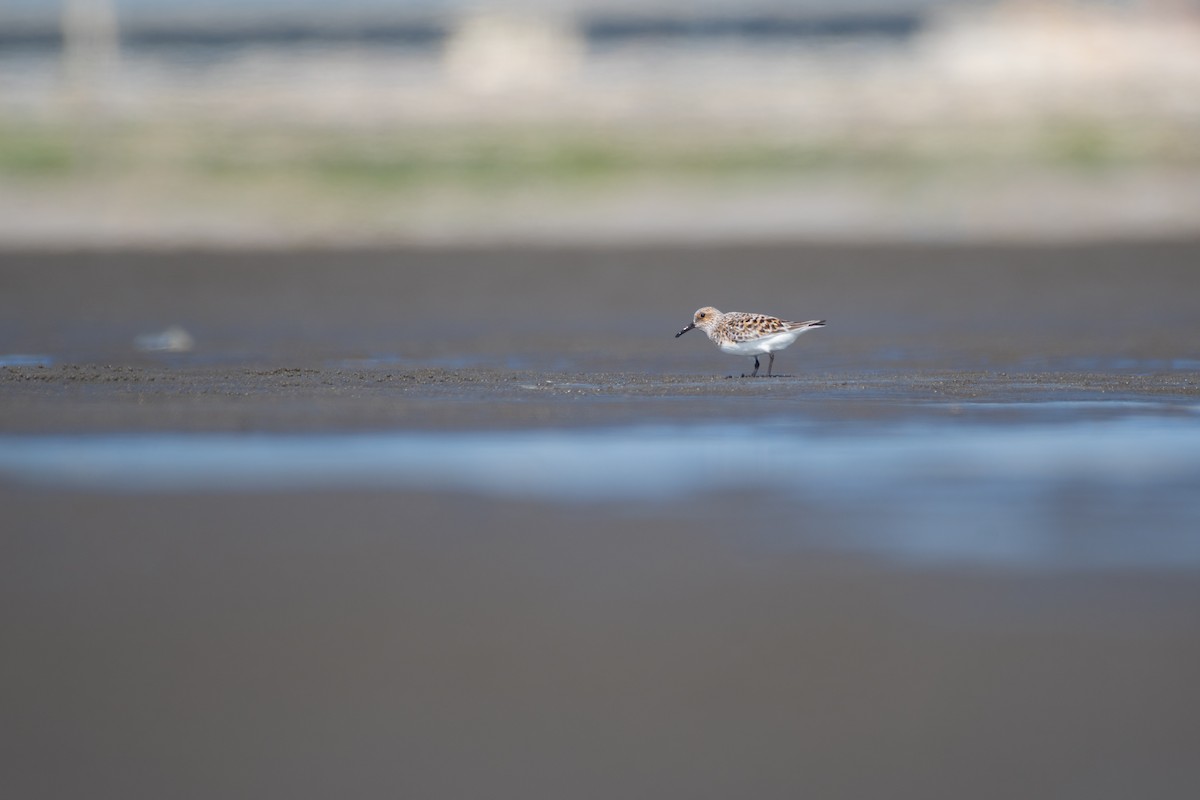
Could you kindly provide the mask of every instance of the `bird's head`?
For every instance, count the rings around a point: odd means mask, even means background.
[[[698,327],[706,331],[716,324],[716,322],[721,313],[720,311],[712,307],[704,307],[697,310],[693,316],[693,321],[678,333],[676,334],[676,338],[693,329]]]

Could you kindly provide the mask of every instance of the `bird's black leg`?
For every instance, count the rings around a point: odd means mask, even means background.
[[[759,360],[758,356],[755,356],[755,367],[750,377],[756,377],[760,366]]]
[[[769,361],[767,374],[768,378],[772,376],[772,372],[773,366],[774,356],[773,352],[769,352]]]

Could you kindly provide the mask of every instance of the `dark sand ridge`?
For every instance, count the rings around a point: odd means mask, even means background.
[[[1183,415],[1200,400],[1200,369],[1149,373],[1066,371],[1028,373],[921,370],[909,372],[836,370],[765,380],[723,376],[511,371],[491,368],[308,368],[186,367],[87,364],[61,366],[0,368],[0,393],[4,406],[0,433],[77,433],[115,431],[183,431],[472,430],[719,421],[735,420],[750,402],[756,420],[801,415],[819,419],[856,420],[942,419],[969,411],[977,404],[1080,403],[1093,415],[1104,415],[1113,403],[1155,403],[1163,414],[1175,407]],[[805,355],[795,346],[785,353],[798,361]]]

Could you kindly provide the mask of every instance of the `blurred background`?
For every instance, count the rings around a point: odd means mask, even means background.
[[[187,244],[270,245],[377,243],[759,239],[1043,239],[1189,235],[1200,231],[1200,1],[1024,2],[1020,0],[708,0],[346,0],[335,5],[308,0],[7,0],[0,4],[0,244],[22,246]]]

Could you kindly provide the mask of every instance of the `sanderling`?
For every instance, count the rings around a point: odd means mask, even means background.
[[[697,327],[703,330],[707,335],[723,352],[738,355],[754,355],[755,367],[750,377],[756,377],[760,366],[758,356],[766,353],[769,357],[767,376],[771,377],[775,350],[781,350],[792,344],[799,335],[811,329],[825,326],[825,320],[813,320],[802,322],[790,322],[768,315],[739,312],[724,313],[712,307],[704,307],[695,312],[692,323],[676,334],[676,338]]]

